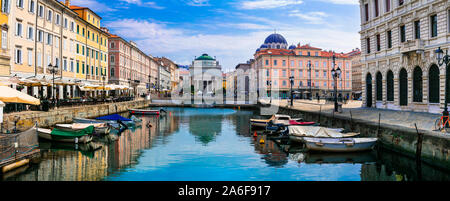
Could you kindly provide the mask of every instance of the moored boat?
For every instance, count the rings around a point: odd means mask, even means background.
[[[269,124],[268,123],[272,121],[273,125],[274,124],[290,125],[289,121],[297,121],[299,122],[304,121],[300,118],[296,119],[292,119],[289,115],[275,114],[276,115],[272,115],[269,119],[250,119],[250,122],[251,126],[258,127],[265,127]]]
[[[77,143],[87,143],[91,141],[93,137],[92,134],[94,130],[94,126],[89,126],[86,128],[81,130],[75,131],[71,131],[63,130],[56,128],[52,130],[48,129],[40,128],[37,129],[38,135],[39,137],[47,140],[60,142]]]
[[[358,133],[349,132],[345,133],[343,128],[329,128],[317,126],[289,126],[288,128],[288,132],[290,140],[300,142],[304,142],[304,138],[306,137],[323,138],[337,138],[354,137],[360,134]]]
[[[130,114],[141,115],[158,115],[160,114],[160,110],[154,110],[138,109],[131,109],[129,110]]]
[[[61,130],[72,131],[76,131],[84,129],[88,127],[89,126],[94,126],[94,133],[104,135],[109,134],[110,130],[110,125],[109,127],[107,123],[75,123],[71,124],[56,124],[55,127],[61,129]]]
[[[306,148],[311,151],[334,152],[347,152],[366,151],[370,150],[376,145],[377,138],[319,138],[305,137],[303,138]]]

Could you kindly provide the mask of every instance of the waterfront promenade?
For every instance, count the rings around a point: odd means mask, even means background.
[[[415,124],[417,124],[418,129],[444,135],[450,137],[450,134],[434,131],[435,120],[440,118],[441,114],[435,114],[422,112],[400,111],[372,108],[368,108],[362,107],[361,101],[350,101],[346,104],[342,104],[342,113],[334,113],[334,103],[332,102],[326,103],[323,99],[319,102],[316,100],[311,101],[307,100],[294,100],[293,108],[290,105],[290,100],[273,100],[272,104],[280,106],[309,112],[315,112],[323,114],[330,114],[336,117],[342,117],[351,118],[355,120],[362,120],[372,122],[377,124],[380,120],[380,124],[403,127],[415,129]],[[263,103],[270,103],[267,101],[260,101]]]

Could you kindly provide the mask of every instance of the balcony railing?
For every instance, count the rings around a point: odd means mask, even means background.
[[[406,53],[420,50],[424,50],[425,42],[426,41],[419,39],[415,39],[417,40],[409,40],[403,43],[402,44],[400,48],[401,53]]]

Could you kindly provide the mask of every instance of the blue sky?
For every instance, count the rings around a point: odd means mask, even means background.
[[[283,35],[290,44],[308,44],[327,50],[333,50],[337,52],[347,52],[361,45],[358,32],[360,28],[360,17],[358,0],[72,0],[71,5],[88,6],[102,17],[102,26],[106,26],[113,33],[119,35],[125,39],[135,41],[143,51],[154,56],[165,56],[182,65],[190,64],[195,56],[200,56],[203,52],[217,57],[224,71],[232,70],[238,63],[242,63],[252,58],[255,51],[263,42],[266,37],[275,31]]]

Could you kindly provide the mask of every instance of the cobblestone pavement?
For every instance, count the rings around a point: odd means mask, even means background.
[[[353,119],[361,119],[378,123],[380,113],[381,115],[380,123],[385,124],[414,128],[416,123],[418,128],[418,129],[432,131],[435,129],[435,121],[440,118],[441,114],[436,114],[420,112],[399,111],[373,108],[363,108],[361,101],[349,101],[348,103],[343,105],[343,109],[342,113],[335,113],[335,116],[344,116],[348,117],[352,116]],[[334,103],[332,102],[327,103],[323,100],[319,102],[316,100],[311,101],[307,100],[294,100],[294,108],[305,111],[313,111],[332,114],[334,111]],[[272,104],[277,104],[283,107],[290,107],[290,100],[272,100]],[[269,103],[269,101],[262,100],[263,103]]]

